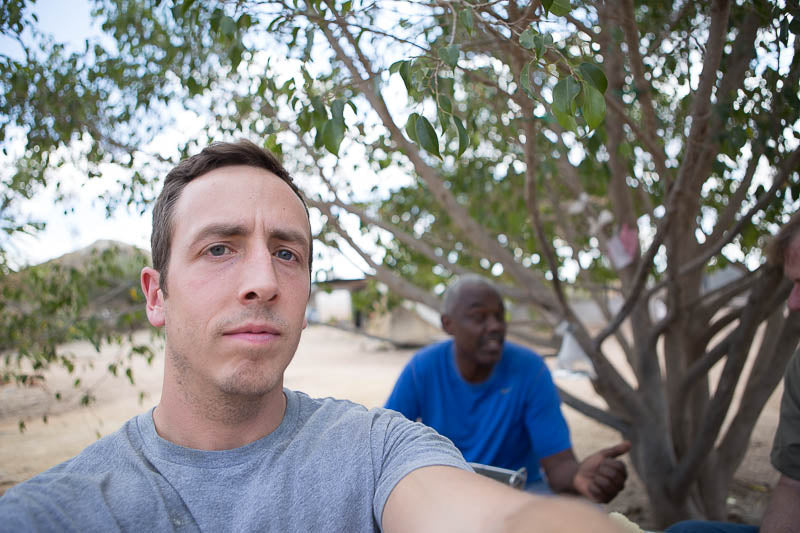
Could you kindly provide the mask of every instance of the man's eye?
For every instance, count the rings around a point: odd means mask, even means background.
[[[280,259],[287,260],[291,260],[295,259],[295,254],[292,252],[288,250],[283,249],[276,252],[276,256]]]
[[[213,256],[217,257],[221,256],[225,254],[227,250],[227,247],[223,245],[213,245],[208,249],[208,253]]]

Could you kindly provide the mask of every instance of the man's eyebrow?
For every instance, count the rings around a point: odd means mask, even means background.
[[[201,229],[194,238],[191,243],[195,244],[210,239],[243,236],[251,233],[251,229],[245,225],[241,224],[213,223],[206,226]],[[275,228],[270,233],[270,239],[275,239],[286,242],[297,243],[309,249],[310,245],[309,238],[304,232],[288,228]]]
[[[216,224],[210,224],[202,228],[197,234],[192,241],[193,244],[212,238],[221,238],[245,235],[249,233],[250,230],[244,225],[238,224],[214,223]]]
[[[297,243],[308,249],[310,245],[308,236],[304,232],[295,230],[290,228],[276,228],[271,233],[271,237],[281,241]]]

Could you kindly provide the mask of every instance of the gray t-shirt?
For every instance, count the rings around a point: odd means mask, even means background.
[[[447,465],[469,470],[460,453],[448,440],[422,424],[410,422],[397,412],[381,409],[371,409],[343,400],[311,398],[302,393],[286,390],[287,406],[283,422],[268,436],[240,448],[221,451],[204,451],[180,447],[156,435],[151,410],[128,421],[120,430],[87,447],[81,454],[7,491],[0,501],[0,531],[335,531],[348,532],[380,530],[382,511],[392,489],[407,473],[424,466]]]

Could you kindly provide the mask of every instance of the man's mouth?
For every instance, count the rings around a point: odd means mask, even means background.
[[[225,331],[222,336],[234,339],[256,343],[266,343],[280,336],[280,331],[272,325],[251,323],[235,327]]]
[[[504,341],[504,339],[499,337],[489,337],[485,338],[481,344],[484,348],[492,350],[497,350],[501,349]]]

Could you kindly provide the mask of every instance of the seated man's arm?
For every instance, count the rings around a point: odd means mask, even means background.
[[[601,450],[589,456],[579,463],[576,458],[572,448],[557,453],[541,459],[540,463],[545,472],[550,488],[557,493],[578,493],[593,501],[600,503],[606,503],[612,500],[623,488],[627,477],[627,470],[624,463],[616,458],[630,450],[631,446],[630,442],[625,441],[617,445]]]
[[[536,496],[514,489],[482,476],[452,467],[440,466],[431,466],[414,470],[400,481],[391,492],[383,512],[382,529],[387,533],[412,531],[417,532],[457,531],[462,532],[513,532],[534,531],[544,533],[590,531],[601,533],[610,533],[619,531],[605,515],[591,506],[574,499]]]
[[[761,533],[790,533],[796,530],[800,521],[800,481],[782,474],[778,483],[772,493],[769,504],[763,518],[760,529]]]

